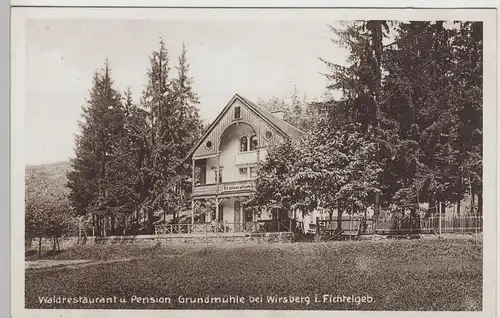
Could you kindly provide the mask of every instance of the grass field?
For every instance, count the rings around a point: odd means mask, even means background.
[[[26,271],[26,308],[33,308],[200,309],[251,309],[396,310],[471,311],[482,310],[482,244],[468,239],[422,240],[394,240],[322,243],[318,244],[308,243],[212,246],[192,245],[162,247],[158,246],[116,245],[97,245],[74,248],[50,257],[53,261],[76,260],[93,260],[85,266],[76,264],[54,268],[37,268]],[[40,296],[83,297],[124,297],[126,304],[119,301],[103,304],[40,304]],[[246,303],[201,303],[193,304],[179,303],[178,297],[230,296],[242,296]],[[302,302],[267,302],[267,296],[300,297]],[[324,294],[338,296],[355,296],[358,303],[344,301],[340,303],[340,298],[323,298]],[[262,302],[249,304],[250,296],[262,296]],[[138,303],[138,297],[149,297],[149,303]],[[170,303],[159,303],[168,298],[172,299]]]

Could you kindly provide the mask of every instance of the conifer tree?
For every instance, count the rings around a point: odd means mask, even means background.
[[[311,127],[311,123],[315,115],[314,108],[311,103],[307,100],[305,93],[301,99],[298,89],[295,86],[290,97],[287,99],[274,96],[271,98],[266,100],[260,99],[257,101],[257,105],[272,113],[278,111],[283,112],[283,120],[295,127],[300,129],[303,131],[307,131]]]
[[[148,213],[148,232],[152,233],[155,220],[166,211],[173,214],[175,222],[176,215],[184,206],[188,197],[189,186],[187,181],[191,173],[189,164],[184,161],[185,156],[199,136],[201,128],[201,123],[196,106],[198,102],[197,96],[192,91],[192,79],[188,76],[189,66],[187,62],[185,47],[183,49],[179,61],[177,78],[171,78],[168,51],[164,41],[160,39],[160,46],[158,50],[153,52],[150,58],[151,65],[148,73],[149,81],[143,93],[142,103],[149,115],[149,154],[146,163],[147,182],[149,194],[144,206]],[[156,216],[154,211],[159,212]]]
[[[106,187],[108,191],[108,205],[110,210],[114,212],[114,221],[111,226],[118,234],[122,234],[133,228],[133,231],[137,230],[137,224],[131,224],[132,219],[132,215],[138,213],[141,207],[141,196],[143,184],[141,171],[142,167],[142,159],[145,155],[146,149],[146,143],[145,143],[147,127],[146,122],[146,113],[133,103],[131,89],[125,90],[123,108],[124,119],[122,134],[117,138],[113,144],[114,159],[107,163]]]
[[[368,138],[375,138],[377,142],[376,161],[383,165],[387,161],[382,155],[384,148],[388,148],[389,144],[383,140],[387,139],[380,123],[383,119],[380,109],[382,91],[383,51],[383,40],[389,29],[388,22],[384,21],[356,21],[345,24],[340,28],[329,27],[334,34],[332,42],[348,50],[349,54],[347,60],[348,65],[343,65],[320,58],[331,72],[325,74],[332,84],[327,89],[343,93],[341,99],[324,104],[336,108],[333,113],[349,123],[357,123],[361,133],[366,134]],[[373,199],[376,214],[378,214],[380,202],[380,191],[375,191]],[[377,184],[381,184],[381,175]]]
[[[167,119],[172,111],[172,85],[169,76],[170,69],[168,51],[162,38],[160,40],[158,50],[153,51],[149,58],[150,62],[150,67],[148,70],[148,82],[143,92],[141,103],[143,108],[147,111],[148,123],[148,134],[147,138],[148,144],[148,153],[144,161],[144,193],[146,196],[143,203],[143,208],[147,215],[147,233],[152,234],[154,230],[154,223],[159,214],[155,216],[154,212],[159,210],[163,205],[161,193],[167,191],[163,187],[165,182],[164,177],[168,159],[167,148],[170,146],[166,130],[170,129],[169,123]]]
[[[443,204],[461,201],[466,193],[472,193],[468,176],[482,174],[481,155],[467,156],[481,153],[472,149],[480,149],[482,142],[482,73],[481,50],[482,32],[474,33],[471,23],[461,23],[446,27],[443,21],[429,22],[420,22],[398,23],[394,45],[385,51],[386,56],[387,74],[385,82],[383,110],[387,118],[394,123],[397,133],[398,145],[395,149],[388,171],[392,171],[392,193],[394,201],[400,205],[410,203],[427,202],[434,208],[439,201]],[[473,169],[464,169],[465,157],[472,158]],[[476,181],[474,189],[478,189],[481,183]]]
[[[108,60],[106,60],[104,69],[99,72],[95,72],[93,80],[93,86],[90,92],[90,97],[82,108],[82,120],[79,124],[81,132],[76,137],[75,157],[72,161],[72,170],[68,174],[68,185],[70,189],[69,198],[75,212],[81,215],[92,213],[99,216],[98,221],[104,221],[103,216],[109,212],[107,208],[108,194],[105,180],[107,171],[106,166],[114,157],[113,144],[121,135],[123,127],[123,112],[120,93],[114,89]],[[99,231],[104,226],[102,222],[97,222],[96,225]]]
[[[185,160],[185,156],[198,140],[201,136],[203,124],[199,116],[198,108],[199,100],[197,94],[192,90],[193,79],[189,74],[189,70],[190,66],[187,60],[187,51],[183,42],[182,50],[175,68],[177,71],[177,76],[173,81],[173,95],[175,108],[174,121],[177,125],[176,129],[172,137],[173,142],[171,153],[174,154],[173,159],[173,170],[170,170],[169,178],[173,187],[173,192],[169,197],[168,204],[173,214],[173,220],[175,221],[177,217],[177,212],[186,207],[191,191],[191,171],[192,167],[191,163]]]

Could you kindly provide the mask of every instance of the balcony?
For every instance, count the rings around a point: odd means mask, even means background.
[[[215,184],[211,184],[207,185],[196,185],[193,187],[192,194],[193,197],[211,195],[215,195],[217,192],[217,185]]]
[[[251,151],[243,152],[238,153],[235,158],[235,163],[237,166],[242,165],[247,165],[254,164],[258,162],[258,153],[255,149],[255,151]]]
[[[255,191],[255,180],[243,180],[245,181],[224,182],[219,184],[197,185],[193,187],[192,196],[195,197],[205,196],[220,195],[224,195],[242,193],[247,193]]]

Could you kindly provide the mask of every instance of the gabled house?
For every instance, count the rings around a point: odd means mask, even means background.
[[[247,222],[256,222],[258,217],[243,207],[242,202],[255,191],[255,181],[260,162],[266,157],[269,146],[286,138],[296,139],[302,134],[300,130],[284,121],[281,112],[271,113],[237,94],[228,103],[188,154],[186,158],[191,160],[193,173],[192,198],[192,223],[195,223],[194,212],[196,204],[202,200],[208,200],[215,203],[211,212],[201,214],[197,219],[196,223],[222,222],[228,226],[230,231],[236,231]],[[265,219],[270,217],[264,214],[259,219]]]

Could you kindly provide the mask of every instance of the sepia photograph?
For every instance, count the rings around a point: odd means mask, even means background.
[[[494,293],[495,270],[495,134],[495,78],[496,18],[494,9],[460,14],[413,10],[356,10],[351,16],[342,10],[148,9],[152,16],[114,13],[112,17],[104,10],[51,9],[45,14],[19,14],[19,64],[17,84],[22,96],[16,121],[19,174],[14,174],[20,187],[16,231],[17,266],[23,309],[74,309],[165,310],[379,311],[478,312],[492,311],[491,297],[486,307],[485,295]],[[486,97],[484,84],[491,87]]]

